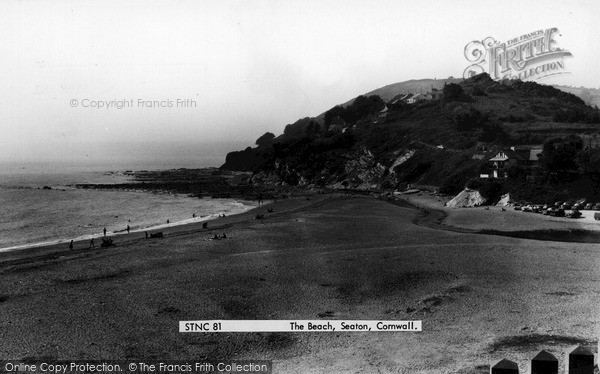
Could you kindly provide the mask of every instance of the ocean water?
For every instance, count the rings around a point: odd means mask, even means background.
[[[102,235],[105,227],[108,235],[118,235],[124,233],[128,224],[133,232],[211,219],[223,214],[230,215],[242,212],[256,206],[253,202],[239,201],[228,199],[193,198],[183,195],[133,191],[80,189],[70,187],[78,183],[119,183],[127,181],[129,177],[121,173],[71,171],[55,172],[47,172],[31,169],[0,171],[0,251],[12,250],[20,248],[60,242],[68,243],[71,239],[80,240]],[[42,189],[48,185],[51,189]]]

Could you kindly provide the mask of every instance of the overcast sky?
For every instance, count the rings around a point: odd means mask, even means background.
[[[76,160],[129,157],[160,148],[162,155],[176,155],[191,144],[235,146],[242,144],[250,145],[267,130],[280,135],[285,125],[305,116],[315,116],[337,104],[382,86],[410,79],[460,77],[468,65],[463,53],[466,43],[492,36],[502,42],[540,29],[559,28],[558,46],[574,54],[566,62],[569,75],[542,82],[599,88],[598,50],[600,9],[599,1],[365,1],[342,0],[236,1],[5,1],[0,2],[0,161]],[[92,108],[93,102],[129,101],[129,108]],[[140,100],[171,102],[171,107],[140,107]],[[194,100],[197,106],[178,107],[177,100]]]

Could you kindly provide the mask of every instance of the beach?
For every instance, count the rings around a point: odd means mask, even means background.
[[[441,213],[427,222],[427,212],[405,204],[393,204],[368,195],[302,194],[239,214],[209,221],[207,230],[199,223],[160,229],[165,237],[146,239],[143,232],[119,235],[115,247],[87,249],[88,242],[77,242],[71,251],[66,244],[0,253],[0,357],[12,359],[33,358],[60,359],[273,359],[274,373],[470,373],[489,372],[488,363],[505,357],[517,362],[524,371],[528,360],[541,349],[549,350],[563,362],[562,349],[580,343],[596,352],[598,333],[599,255],[596,244],[532,240],[459,231],[496,227],[504,218],[484,219],[491,217],[518,217],[520,230],[538,228],[526,219],[543,225],[560,225],[537,214],[478,208],[448,210],[433,195],[410,196],[411,203]],[[216,333],[179,333],[178,321],[217,319],[422,320],[423,332]],[[225,233],[228,239],[210,240],[213,236]],[[443,216],[443,228],[433,222]],[[263,219],[255,219],[256,214],[265,214]]]

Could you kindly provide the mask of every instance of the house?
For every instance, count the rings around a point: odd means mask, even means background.
[[[426,100],[425,96],[424,95],[419,93],[420,94],[413,94],[411,97],[407,99],[407,103],[409,104],[413,104],[418,102]]]
[[[579,135],[583,142],[583,145],[584,149],[592,149],[600,147],[600,134],[596,133],[595,134],[591,134],[587,135],[583,134]]]
[[[384,118],[386,117],[388,113],[388,109],[387,105],[384,105],[384,108],[378,113],[378,117],[380,118]]]
[[[346,123],[340,116],[336,116],[331,122],[331,123],[328,129],[330,131],[339,132],[348,125]]]
[[[543,151],[543,145],[530,145],[528,146],[511,147],[511,149],[518,153],[523,159],[524,161],[523,163],[527,165],[535,165],[539,160],[540,156]]]
[[[388,104],[393,105],[400,104],[404,104],[409,102],[407,101],[415,95],[416,94],[409,93],[405,93],[407,94],[399,94],[395,96],[389,101],[388,100]]]
[[[405,94],[399,94],[395,96],[389,101],[388,100],[388,104],[392,105],[406,103],[407,99],[413,95],[409,93]]]
[[[488,165],[487,165],[481,169],[480,172],[479,178],[490,178],[492,174],[492,168]]]
[[[515,150],[513,146],[512,148],[508,149],[504,149],[500,151],[493,157],[488,160],[489,171],[488,175],[484,177],[482,175],[487,173],[482,172],[480,175],[481,178],[505,178],[508,176],[506,171],[509,166],[523,163],[527,160],[517,152]]]
[[[506,169],[512,165],[535,166],[538,162],[543,149],[543,145],[532,145],[528,146],[512,147],[493,153],[488,152],[482,150],[475,153],[472,157],[473,160],[483,160],[488,159],[488,163],[481,168],[479,174],[479,178],[506,178],[507,174]]]
[[[542,155],[543,150],[543,146],[535,146],[530,149],[529,156],[528,160],[530,164],[536,164],[539,160],[541,153]]]
[[[443,96],[443,92],[444,91],[433,88],[432,89],[431,91],[426,93],[424,96],[426,100],[440,100]]]

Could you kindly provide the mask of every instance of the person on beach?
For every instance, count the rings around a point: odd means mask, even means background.
[[[94,238],[92,238],[90,242],[90,244],[89,248],[95,248]]]
[[[104,226],[103,233],[105,237],[106,235],[107,231],[105,227]]]
[[[171,223],[170,222],[169,218],[168,220],[167,218],[167,224]]]
[[[219,240],[220,239],[217,234],[214,234],[213,240]]]
[[[73,240],[71,240],[69,245],[69,249],[71,249],[72,251],[73,247]]]
[[[145,238],[148,239],[148,233],[149,232],[145,231]]]
[[[130,227],[128,224],[126,229],[129,234],[130,232]]]
[[[223,232],[222,239],[226,239],[227,237],[225,233],[224,234]]]

